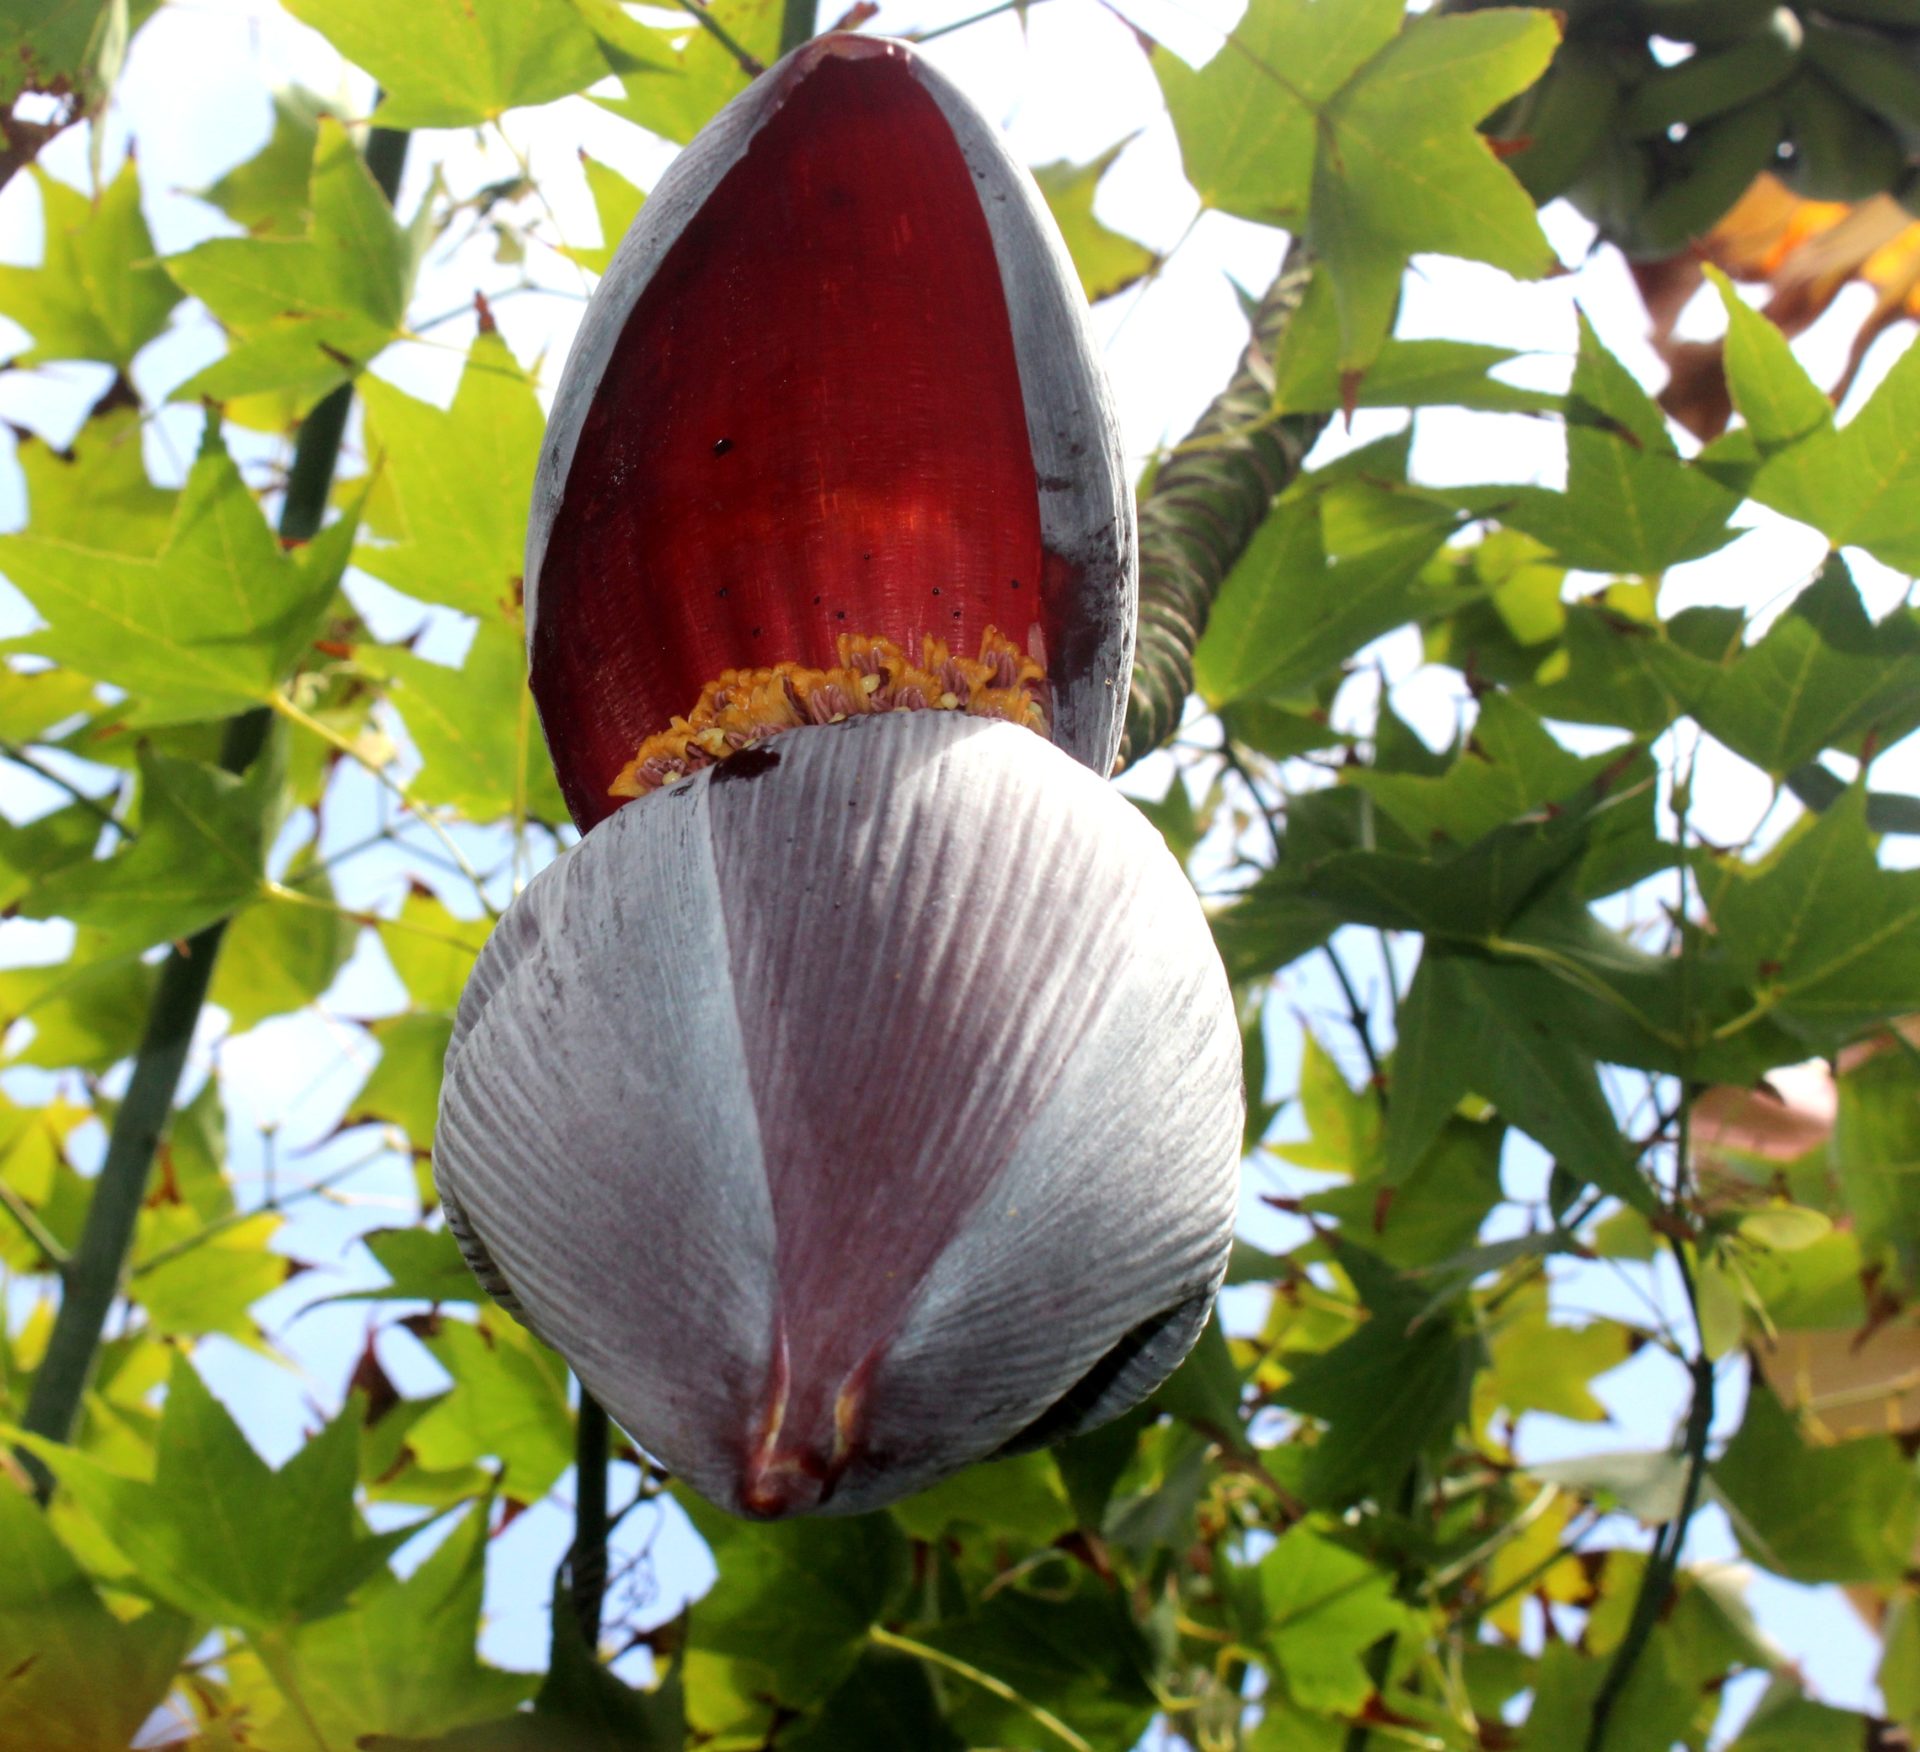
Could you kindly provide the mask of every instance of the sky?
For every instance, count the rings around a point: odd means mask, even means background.
[[[1024,162],[1082,161],[1129,141],[1100,190],[1100,216],[1170,256],[1157,277],[1094,312],[1130,452],[1138,463],[1180,436],[1231,371],[1246,336],[1235,287],[1264,288],[1285,248],[1282,234],[1199,210],[1134,26],[1198,64],[1215,51],[1239,0],[1044,0],[1021,25],[1009,14],[935,39],[925,52],[999,124]],[[138,36],[101,145],[108,174],[135,147],[156,247],[168,254],[233,228],[193,194],[265,142],[270,85],[294,81],[363,115],[371,90],[321,39],[262,0],[177,0]],[[319,1415],[334,1411],[370,1324],[365,1307],[323,1300],[382,1280],[355,1236],[412,1217],[409,1168],[387,1152],[329,1196],[295,1206],[278,1246],[311,1266],[256,1310],[279,1355],[270,1359],[217,1339],[202,1347],[202,1369],[269,1460],[284,1460]],[[334,1134],[375,1053],[359,1023],[401,1007],[405,996],[370,936],[314,1011],[231,1037],[217,1012],[203,1018],[191,1079],[219,1059],[232,1112],[232,1164],[242,1202],[366,1157],[368,1133]],[[1420,260],[1398,332],[1494,342],[1524,354],[1502,376],[1560,389],[1570,374],[1577,304],[1643,382],[1662,378],[1625,268],[1576,213],[1556,205],[1545,221],[1569,273],[1531,287],[1469,262]],[[502,131],[440,131],[416,137],[399,206],[410,214],[435,170],[460,195],[530,164],[551,203],[548,237],[591,244],[598,230],[576,155],[582,149],[649,187],[673,150],[580,99],[507,116]],[[374,371],[418,396],[447,401],[472,332],[471,295],[516,277],[493,260],[491,238],[454,231],[425,266],[414,310],[448,317],[380,357]],[[1416,422],[1413,472],[1430,483],[1563,480],[1564,446],[1548,421],[1432,409]],[[1836,1704],[1870,1705],[1877,1647],[1838,1594],[1760,1578],[1752,1596],[1758,1619]],[[570,1532],[566,1510],[551,1502],[523,1516],[492,1544],[484,1650],[505,1665],[544,1665],[548,1579]],[[1825,546],[1813,532],[1749,507],[1754,534],[1667,577],[1661,605],[1777,606],[1812,575]],[[1613,1421],[1600,1427],[1529,1416],[1519,1438],[1527,1459],[1665,1445],[1684,1407],[1685,1376],[1652,1346],[1597,1385]],[[190,304],[138,361],[135,377],[149,407],[148,464],[156,479],[177,483],[197,443],[199,411],[163,399],[221,348],[217,330]],[[552,251],[534,251],[527,270],[542,289],[494,299],[502,334],[550,396],[591,282]],[[1288,971],[1268,1022],[1273,1096],[1291,1094],[1303,1026],[1312,1027],[1360,1080],[1335,996],[1317,960]],[[712,1573],[686,1526],[670,1508],[625,1523],[616,1556],[649,1556],[618,1588],[654,1591],[647,1610],[662,1617]],[[1448,742],[1468,709],[1456,676],[1422,667],[1417,636],[1402,632],[1375,651],[1397,710],[1436,747]],[[64,444],[102,383],[88,367],[0,373],[0,419]],[[1710,744],[1702,747],[1695,824],[1711,840],[1743,839],[1769,800],[1760,777]],[[391,911],[411,878],[424,875],[458,911],[475,911],[418,835],[419,856],[382,848],[340,868],[343,902]],[[1669,1272],[1573,1267],[1567,1305],[1644,1320],[1647,1297],[1684,1330],[1683,1302]],[[423,652],[457,662],[469,629],[451,611],[425,611],[360,573],[348,585],[378,638],[423,634]],[[22,177],[0,195],[0,260],[38,260],[38,195]],[[321,832],[323,853],[363,837],[379,806],[372,783],[349,771]],[[1310,1177],[1264,1165],[1249,1170],[1245,1231],[1267,1246],[1297,1238],[1256,1195],[1310,1185]],[[1851,293],[1799,346],[1818,378],[1837,378],[1858,307]],[[0,965],[61,958],[64,926],[0,923]],[[432,1392],[445,1378],[407,1335],[384,1338],[381,1359],[406,1394]],[[970,17],[976,5],[888,0],[870,29],[929,30]],[[56,806],[58,792],[11,769],[0,775],[0,810],[20,821]],[[1329,432],[1317,459],[1398,428],[1405,416],[1374,412]],[[1737,1557],[1724,1517],[1711,1507],[1695,1522],[1690,1560]],[[1518,1147],[1505,1165],[1510,1197],[1538,1198],[1546,1170],[1537,1150]],[[1858,575],[1876,616],[1906,597],[1906,581],[1862,558]],[[43,161],[53,174],[84,185],[88,150],[79,130],[57,141]],[[23,484],[0,442],[0,529],[23,521]],[[1157,796],[1176,775],[1164,755],[1129,774],[1128,788]],[[1883,373],[1905,336],[1882,339],[1854,391],[1856,405]],[[17,1100],[45,1099],[53,1079],[13,1069],[0,1082]],[[1371,679],[1358,676],[1339,700],[1340,714],[1369,722]],[[32,625],[31,609],[0,584],[0,634]],[[1682,333],[1717,333],[1718,315],[1705,301],[1689,311]],[[1883,765],[1881,783],[1918,790],[1912,759]],[[1247,1291],[1225,1309],[1232,1327],[1258,1319]],[[484,867],[503,843],[477,834],[468,840]],[[1741,1393],[1723,1392],[1723,1429],[1737,1427]],[[1756,1695],[1750,1681],[1729,1700],[1730,1720]],[[247,440],[255,463],[274,461],[273,445]],[[289,857],[304,828],[294,823],[277,852]],[[0,357],[18,337],[0,320]]]

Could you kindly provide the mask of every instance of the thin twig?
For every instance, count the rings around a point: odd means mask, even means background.
[[[64,1273],[71,1257],[68,1251],[48,1230],[31,1207],[11,1185],[0,1178],[0,1203],[15,1220],[32,1244],[52,1262],[57,1272]]]
[[[677,0],[678,4],[724,47],[750,79],[756,78],[766,70],[764,65],[738,42],[711,14],[698,0]]]
[[[1371,1073],[1371,1086],[1382,1108],[1387,1105],[1387,1087],[1383,1064],[1372,1038],[1369,1014],[1361,1004],[1350,976],[1333,944],[1329,942],[1321,946],[1329,962],[1348,1006],[1349,1022],[1360,1044]]]
[[[130,842],[137,838],[137,831],[125,824],[98,798],[87,793],[29,750],[11,741],[0,741],[0,754],[58,788]]]

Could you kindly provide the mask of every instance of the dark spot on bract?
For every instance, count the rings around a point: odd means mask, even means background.
[[[1018,578],[1010,579],[1010,589],[1017,590],[1021,587],[1021,582]]]
[[[776,767],[782,759],[776,750],[765,746],[757,746],[742,750],[717,764],[712,770],[710,785],[715,786],[731,782],[750,780]]]
[[[758,638],[762,636],[763,628],[756,626],[751,629],[751,637]]]
[[[931,592],[933,596],[940,596],[942,593],[941,587],[937,586],[933,586]]]
[[[814,606],[819,606],[823,599],[821,595],[816,594],[812,600]]]
[[[730,587],[721,586],[717,591],[715,595],[719,598],[727,598]]]
[[[842,610],[836,610],[836,619],[844,621],[847,617],[846,612],[843,608]]]
[[[729,437],[720,437],[712,447],[712,454],[716,457],[722,457],[728,454],[734,447],[734,441]]]

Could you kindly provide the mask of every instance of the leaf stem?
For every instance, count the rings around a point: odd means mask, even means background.
[[[697,0],[677,0],[678,4],[724,47],[750,79],[756,78],[766,70],[764,65],[712,16],[709,10]]]
[[[1090,1743],[1050,1711],[1024,1697],[1000,1679],[951,1654],[888,1630],[878,1624],[868,1628],[868,1638],[878,1646],[913,1656],[948,1670],[1020,1710],[1076,1752],[1094,1752]]]
[[[1337,950],[1330,941],[1321,947],[1332,968],[1348,1007],[1350,1025],[1362,1049],[1370,1070],[1372,1090],[1383,1109],[1387,1103],[1387,1083],[1383,1066],[1371,1034],[1369,1013],[1361,1004],[1350,976]]]
[[[6,1209],[32,1244],[52,1262],[57,1272],[64,1274],[71,1258],[67,1249],[51,1234],[25,1199],[4,1179],[0,1179],[0,1206]]]
[[[212,923],[169,952],[161,967],[127,1091],[115,1116],[104,1161],[95,1181],[85,1223],[66,1271],[60,1306],[19,1427],[25,1432],[59,1443],[70,1441],[111,1308],[119,1293],[155,1153],[167,1125],[226,927],[225,919]],[[324,515],[352,395],[350,383],[334,390],[313,409],[301,426],[277,526],[283,540],[311,539]],[[257,707],[226,722],[219,761],[228,772],[245,773],[265,746],[272,724],[271,712]],[[367,163],[390,202],[397,187],[406,152],[406,135],[375,128],[368,137]],[[52,1476],[39,1457],[19,1451],[41,1501],[51,1493]]]
[[[283,689],[278,689],[270,696],[270,708],[296,725],[319,738],[364,769],[432,833],[450,857],[460,874],[471,884],[480,903],[491,919],[500,916],[486,893],[483,879],[439,820],[413,797],[409,787],[393,777],[384,766],[370,759],[353,741],[299,707]]]
[[[10,741],[0,741],[0,754],[58,788],[129,842],[137,838],[137,832],[121,821],[100,799],[85,792],[27,748]]]

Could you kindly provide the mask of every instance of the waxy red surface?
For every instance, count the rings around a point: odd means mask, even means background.
[[[1042,558],[1035,477],[1001,279],[973,176],[940,112],[898,52],[879,46],[812,62],[668,252],[628,318],[584,427],[542,567],[531,681],[566,799],[584,829],[618,805],[605,790],[640,741],[692,706],[703,684],[724,669],[789,661],[829,665],[840,633],[882,634],[912,646],[930,632],[970,655],[989,624],[1022,642],[1041,615]]]

